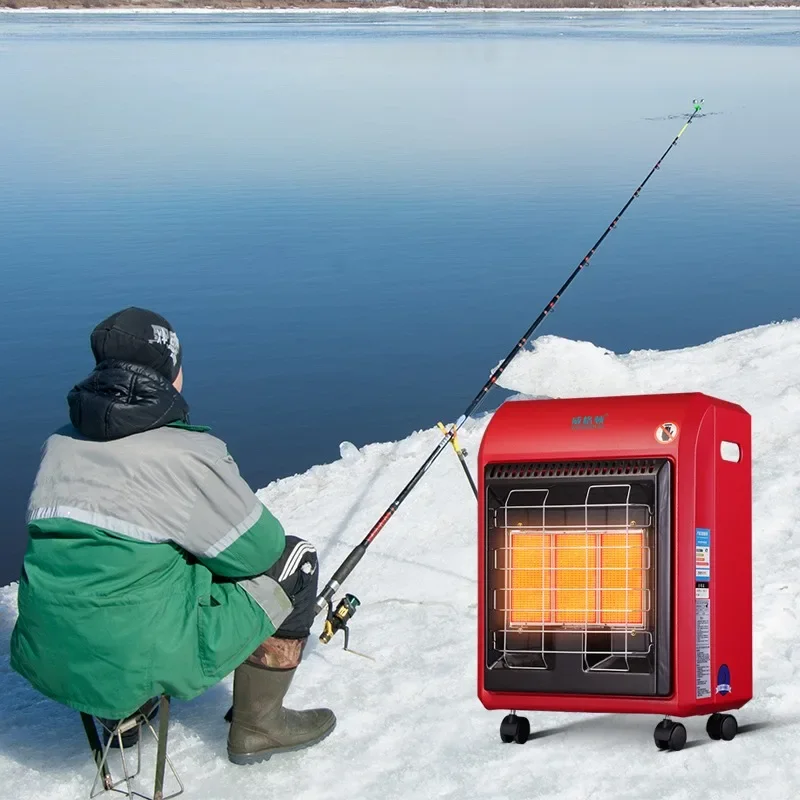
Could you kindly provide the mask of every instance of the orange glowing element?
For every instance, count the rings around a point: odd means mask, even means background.
[[[637,530],[624,533],[525,533],[512,531],[510,535],[510,623],[515,624],[547,624],[614,625],[638,626],[644,623],[644,592],[645,552],[643,531]]]
[[[640,531],[634,534],[608,533],[602,535],[601,558],[602,589],[601,594],[601,622],[605,624],[638,625],[643,624],[643,595],[644,559],[643,536]]]
[[[541,623],[550,622],[551,594],[551,572],[550,565],[552,536],[548,534],[524,537],[516,533],[511,533],[511,592],[511,623]]]

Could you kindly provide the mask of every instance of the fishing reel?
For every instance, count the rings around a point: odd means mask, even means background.
[[[360,602],[356,596],[347,593],[334,610],[332,599],[328,599],[328,610],[322,633],[319,638],[322,643],[327,644],[339,630],[344,634],[344,649],[348,651],[349,639],[349,630],[348,623],[360,605]]]

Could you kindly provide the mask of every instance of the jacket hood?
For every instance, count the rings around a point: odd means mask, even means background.
[[[109,441],[164,426],[173,422],[188,422],[188,406],[182,396],[166,378],[151,368],[120,361],[109,360],[100,363],[90,375],[70,391],[67,397],[71,423],[83,436],[98,441]]]

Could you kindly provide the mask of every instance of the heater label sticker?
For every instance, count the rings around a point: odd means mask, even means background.
[[[696,695],[698,699],[711,697],[711,646],[710,635],[711,631],[710,610],[710,529],[696,528],[695,566],[696,628]]]
[[[717,680],[716,693],[724,696],[730,693],[732,689],[731,686],[731,679],[730,670],[727,664],[722,664],[719,669],[717,675]]]
[[[696,597],[696,695],[698,699],[711,697],[710,609],[710,599]]]
[[[696,528],[696,551],[695,564],[696,582],[710,582],[710,529]]]
[[[655,437],[658,442],[662,444],[670,444],[677,438],[679,430],[677,424],[670,422],[665,422],[656,429],[655,433]]]

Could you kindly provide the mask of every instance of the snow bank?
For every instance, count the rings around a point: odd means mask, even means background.
[[[754,466],[756,699],[738,714],[744,732],[731,743],[711,743],[705,736],[703,719],[687,721],[690,743],[682,753],[658,753],[652,743],[653,718],[611,715],[532,714],[532,728],[541,735],[522,747],[498,742],[499,712],[485,712],[475,697],[475,502],[453,454],[443,454],[382,534],[347,586],[363,603],[354,622],[352,647],[372,658],[343,653],[340,640],[324,647],[314,638],[289,699],[295,704],[326,703],[338,712],[340,723],[334,735],[313,750],[287,755],[245,770],[226,762],[224,712],[230,700],[230,678],[191,703],[175,703],[170,751],[187,785],[187,798],[382,798],[527,798],[642,800],[655,795],[666,800],[767,797],[786,800],[800,795],[800,760],[795,756],[800,714],[800,502],[798,498],[800,435],[800,320],[743,331],[702,346],[674,352],[636,352],[620,356],[586,343],[545,336],[514,362],[502,380],[506,387],[539,397],[700,390],[741,403],[754,415]],[[325,577],[371,526],[439,439],[436,429],[420,431],[399,442],[342,448],[342,459],[266,486],[259,495],[291,531],[318,543]],[[77,715],[41,698],[8,668],[8,637],[15,615],[15,587],[0,589],[0,795],[17,798],[77,798],[88,794],[92,771]],[[472,467],[488,416],[467,424],[462,437]]]

